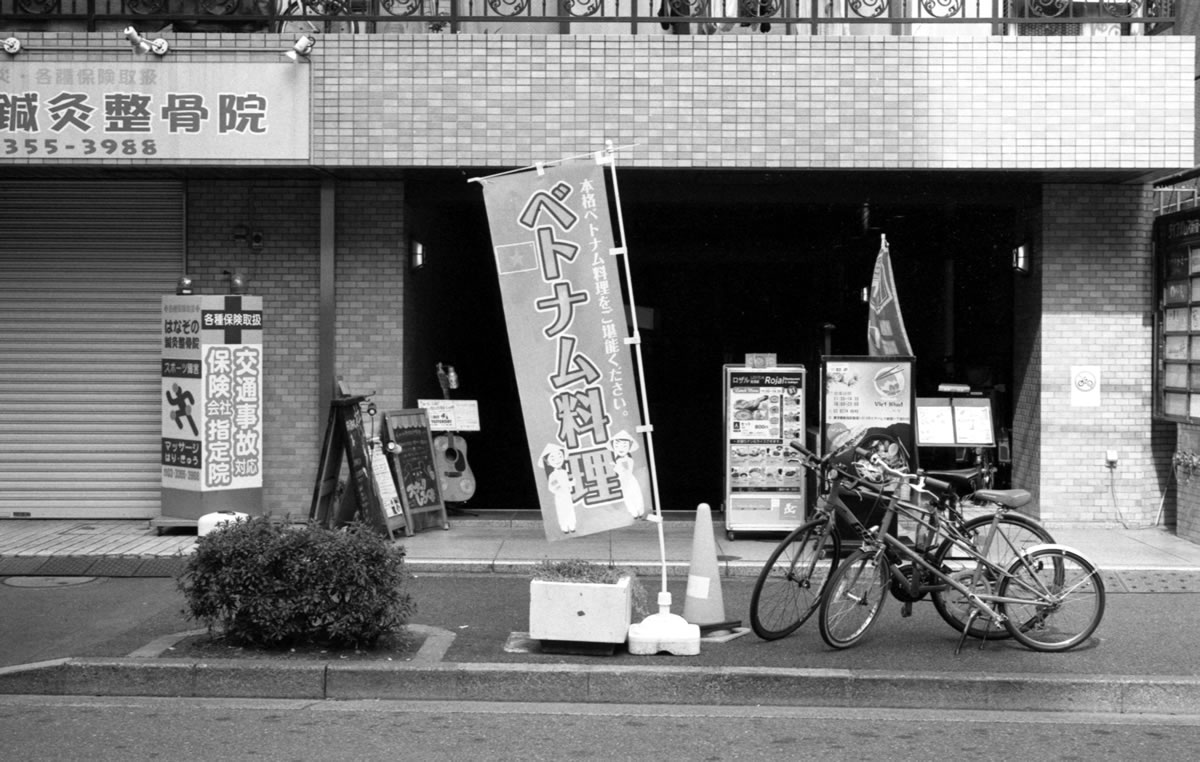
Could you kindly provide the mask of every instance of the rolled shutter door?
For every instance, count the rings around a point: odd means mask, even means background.
[[[161,295],[173,292],[184,263],[184,189],[180,182],[36,181],[0,182],[0,518],[155,518],[160,511],[160,389]]]

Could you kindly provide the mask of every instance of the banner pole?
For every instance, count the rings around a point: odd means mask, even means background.
[[[640,331],[634,295],[632,274],[629,266],[622,207],[615,166],[614,149],[610,142],[607,149],[596,154],[597,161],[608,164],[616,211],[617,229],[621,245],[614,251],[622,256],[622,265],[625,275],[627,297],[629,306],[632,337],[626,341],[632,345],[638,376],[643,424],[637,429],[645,434],[649,472],[654,510],[653,520],[657,525],[661,565],[661,592],[667,594],[667,563],[660,495],[658,486],[654,448],[653,427],[651,423],[643,362]]]
[[[611,140],[606,150],[596,153],[596,162],[609,164],[620,244],[612,253],[622,256],[632,333],[627,343],[632,344],[639,382],[638,387],[644,424],[637,429],[645,434],[648,464],[654,510],[646,519],[656,523],[661,561],[661,589],[658,596],[658,613],[647,616],[642,622],[631,624],[627,641],[628,652],[637,655],[652,655],[664,651],[676,655],[697,655],[700,650],[700,629],[698,625],[687,622],[685,618],[670,612],[672,598],[667,586],[667,562],[661,502],[658,486],[653,441],[653,428],[651,424],[646,386],[640,335],[627,249],[623,216]],[[689,575],[689,592],[692,583]]]

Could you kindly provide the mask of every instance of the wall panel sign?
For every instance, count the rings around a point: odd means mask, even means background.
[[[1180,422],[1200,422],[1200,210],[1190,210],[1160,217],[1155,222],[1155,270],[1157,299],[1155,357],[1155,411],[1158,416]],[[1072,404],[1079,397],[1073,368]]]
[[[142,159],[160,162],[182,159],[309,159],[309,67],[285,63],[177,63],[124,56],[122,61],[38,61],[8,60],[0,70],[0,162],[47,163]]]
[[[261,297],[233,295],[178,296],[169,295],[162,298],[162,457],[163,515],[194,519],[212,509],[255,509],[261,502],[263,451],[263,310]]]

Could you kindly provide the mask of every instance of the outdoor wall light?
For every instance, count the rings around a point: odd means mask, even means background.
[[[125,27],[124,34],[136,54],[145,54],[151,52],[160,57],[164,56],[169,51],[169,45],[166,40],[159,38],[152,40],[148,40],[140,35],[134,27]]]
[[[248,287],[248,279],[244,274],[238,271],[231,271],[227,270],[222,272],[229,277],[229,293],[234,294],[246,294]]]
[[[22,47],[20,40],[15,37],[9,37],[4,39],[2,45],[4,52],[11,56],[15,56],[21,51]]]
[[[306,61],[315,47],[316,42],[315,39],[306,35],[302,35],[285,55],[294,62],[298,63],[302,60]]]
[[[410,269],[416,271],[425,265],[425,248],[423,244],[415,240],[410,243]]]
[[[1020,274],[1028,274],[1030,271],[1030,265],[1029,248],[1027,244],[1021,244],[1012,250],[1012,266],[1014,271]]]
[[[190,295],[194,293],[194,283],[192,278],[186,275],[182,275],[178,280],[176,286],[176,295]]]

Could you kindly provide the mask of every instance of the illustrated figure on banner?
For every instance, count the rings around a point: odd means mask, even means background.
[[[635,472],[635,465],[632,453],[639,448],[639,444],[627,431],[623,430],[613,436],[607,445],[614,458],[614,463],[619,485],[627,510],[633,518],[638,519],[645,515],[645,503],[643,494]]]
[[[566,467],[567,453],[565,448],[555,443],[549,443],[542,451],[539,461],[546,472],[547,486],[554,499],[556,517],[562,533],[573,533],[576,529],[576,516],[572,498],[571,478]]]

